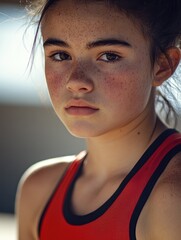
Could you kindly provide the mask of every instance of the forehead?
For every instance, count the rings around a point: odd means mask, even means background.
[[[74,38],[75,40],[79,41],[85,38],[92,38],[93,41],[96,38],[110,38],[119,37],[126,41],[131,41],[133,44],[137,42],[141,43],[143,42],[147,42],[138,26],[138,22],[136,23],[131,19],[127,17],[124,13],[117,9],[109,6],[104,1],[94,2],[88,3],[70,0],[65,0],[57,2],[50,7],[46,13],[43,19],[41,27],[43,38],[54,37],[60,37],[67,41]]]

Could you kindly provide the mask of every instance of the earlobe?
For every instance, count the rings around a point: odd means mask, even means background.
[[[165,54],[163,53],[159,56],[156,63],[155,64],[154,71],[154,75],[153,86],[155,87],[159,86],[171,76],[175,71],[180,61],[181,57],[181,53],[179,48],[175,47],[171,47],[169,48],[168,48]]]

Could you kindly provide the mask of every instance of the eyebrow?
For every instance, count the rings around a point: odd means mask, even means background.
[[[116,39],[112,38],[108,39],[101,39],[91,42],[89,42],[86,46],[87,49],[90,49],[103,46],[114,46],[112,45],[122,46],[130,48],[131,46],[131,44],[123,40]],[[43,44],[44,47],[51,46],[56,46],[70,48],[69,44],[60,39],[52,38],[48,38]]]
[[[70,47],[67,43],[62,40],[54,38],[48,38],[43,44],[44,47],[51,46],[52,45],[57,46],[70,48]]]
[[[131,44],[127,42],[122,40],[116,39],[110,38],[112,39],[102,39],[88,43],[87,46],[88,50],[89,49],[102,46],[110,46],[114,45],[127,47],[131,47]]]

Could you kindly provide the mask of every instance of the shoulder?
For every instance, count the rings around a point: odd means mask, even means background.
[[[74,156],[67,156],[65,157],[55,158],[42,161],[37,163],[33,165],[29,168],[26,171],[23,175],[20,181],[18,188],[18,192],[22,193],[22,191],[27,191],[32,189],[34,192],[40,188],[40,186],[43,191],[42,187],[45,186],[53,186],[52,184],[62,177],[67,168],[74,159],[75,161],[76,157]]]
[[[77,157],[73,156],[66,156],[64,157],[54,158],[38,162],[39,163],[36,163],[26,170],[26,171],[23,175],[20,181],[19,186],[21,189],[24,185],[28,185],[36,182],[37,183],[42,184],[39,181],[43,180],[43,182],[46,181],[47,173],[49,177],[54,176],[56,179],[56,172],[60,177],[62,173],[63,174],[66,169],[66,167]]]
[[[172,159],[169,165],[162,175],[155,187],[150,197],[149,202],[148,214],[149,218],[150,228],[150,236],[155,236],[151,239],[179,240],[180,240],[181,232],[181,175],[181,152]]]
[[[20,240],[25,238],[25,235],[27,240],[30,239],[37,239],[37,228],[40,216],[49,198],[53,192],[57,183],[63,176],[71,162],[77,158],[74,156],[68,156],[64,157],[51,159],[39,162],[32,166],[25,172],[20,181],[18,188],[16,200],[16,208],[17,218],[19,230],[18,229],[19,235]]]

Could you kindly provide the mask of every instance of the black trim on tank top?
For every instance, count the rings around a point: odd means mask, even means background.
[[[178,145],[169,151],[165,156],[161,162],[158,167],[153,174],[147,184],[140,197],[134,210],[131,218],[129,232],[130,230],[130,240],[136,240],[136,228],[137,222],[141,212],[151,193],[156,183],[163,172],[169,163],[172,158],[178,153],[181,152],[181,144],[178,144]]]
[[[40,236],[41,228],[43,220],[46,214],[47,208],[48,210],[49,205],[58,189],[61,182],[63,181],[64,177],[66,177],[66,174],[69,168],[70,166],[71,168],[71,164],[70,163],[65,172],[58,181],[57,184],[56,184],[54,189],[45,206],[40,217],[38,227],[38,233],[39,235],[37,236]]]
[[[71,204],[72,194],[75,183],[79,176],[81,175],[83,166],[83,161],[82,163],[74,178],[67,191],[67,193],[64,201],[63,212],[65,218],[68,223],[72,225],[82,225],[87,224],[95,220],[104,214],[114,202],[118,197],[132,178],[142,167],[148,160],[151,156],[164,141],[165,140],[171,135],[178,132],[174,129],[167,129],[157,137],[154,141],[148,148],[132,169],[124,179],[121,183],[118,188],[113,194],[104,204],[94,211],[88,214],[84,215],[76,215],[73,211]]]

